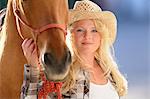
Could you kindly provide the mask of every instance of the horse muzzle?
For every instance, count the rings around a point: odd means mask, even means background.
[[[50,80],[58,81],[64,79],[68,73],[70,65],[72,59],[71,58],[71,54],[69,50],[67,49],[64,54],[62,58],[59,60],[58,59],[55,55],[54,53],[45,53],[41,56],[43,57],[42,59],[42,63],[44,67],[44,72],[46,76],[47,79]]]

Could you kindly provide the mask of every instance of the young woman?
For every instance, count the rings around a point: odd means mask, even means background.
[[[70,11],[69,29],[71,33],[71,43],[73,51],[73,61],[71,65],[69,73],[63,85],[62,91],[64,99],[119,99],[119,97],[125,95],[127,92],[127,82],[126,80],[120,72],[118,68],[117,64],[114,59],[114,55],[113,44],[115,40],[117,28],[116,24],[116,18],[114,14],[112,12],[108,11],[102,11],[100,7],[96,4],[91,1],[87,0],[82,0],[84,1],[76,1],[74,8]],[[31,73],[35,76],[34,74],[37,74],[38,69],[36,69],[37,61],[35,61],[36,51],[34,48],[34,44],[33,44],[31,39],[27,39],[23,42],[22,46],[23,50],[28,61],[32,69]],[[38,76],[34,77],[37,78]]]

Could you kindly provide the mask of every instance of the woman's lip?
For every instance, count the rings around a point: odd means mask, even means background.
[[[81,44],[94,44],[92,43],[84,42]]]

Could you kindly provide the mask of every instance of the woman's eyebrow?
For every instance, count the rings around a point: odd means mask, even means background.
[[[75,26],[74,29],[79,28],[83,28],[85,27],[79,26]]]
[[[96,27],[91,27],[92,29],[96,29]]]

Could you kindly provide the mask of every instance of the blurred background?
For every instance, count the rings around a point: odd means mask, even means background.
[[[6,7],[7,3],[8,0],[0,0],[0,10]]]
[[[91,0],[96,3],[104,10],[109,10],[115,13],[116,16],[118,21],[118,32],[116,41],[114,45],[116,53],[117,63],[119,64],[119,68],[123,74],[124,74],[128,81],[129,85],[129,90],[128,95],[120,99],[150,99],[150,73],[149,75],[150,69],[150,62],[149,64],[150,56],[150,45],[149,47],[150,41],[150,24],[150,1],[148,0]],[[0,9],[6,7],[7,1],[8,0],[0,0]],[[76,0],[69,0],[69,8],[72,8]]]

